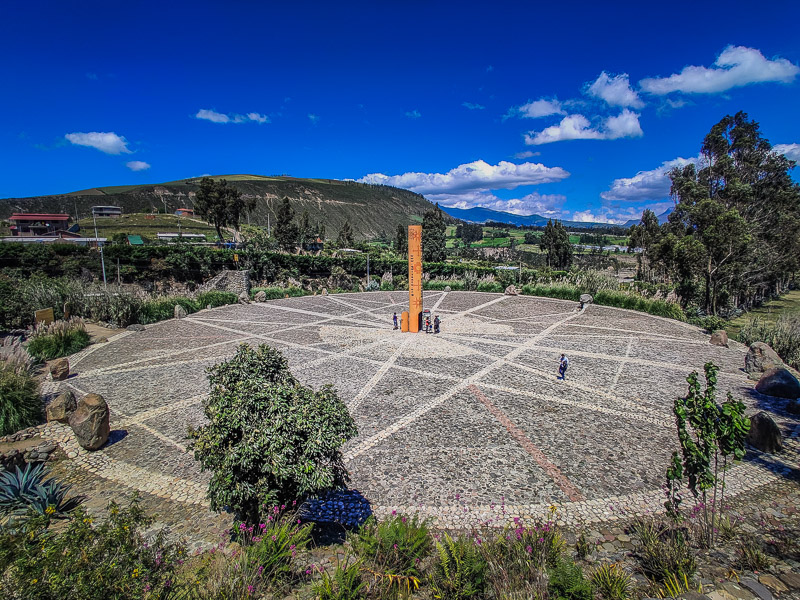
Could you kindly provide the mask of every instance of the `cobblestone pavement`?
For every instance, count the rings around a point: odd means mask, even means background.
[[[769,409],[786,436],[786,449],[778,456],[752,454],[728,476],[728,493],[735,495],[778,480],[797,466],[799,421],[757,393],[741,369],[746,348],[732,342],[730,349],[710,345],[708,335],[689,325],[636,312],[591,305],[581,312],[574,302],[531,297],[461,292],[425,292],[424,305],[442,318],[442,334],[403,334],[391,328],[392,314],[407,305],[407,292],[377,292],[284,299],[261,304],[231,305],[148,326],[144,332],[123,332],[70,358],[74,375],[64,383],[78,394],[100,393],[112,410],[112,440],[94,454],[79,449],[68,427],[44,425],[44,436],[58,440],[72,469],[170,503],[160,520],[200,537],[206,535],[208,503],[204,495],[208,479],[186,450],[185,429],[203,423],[201,400],[208,391],[204,368],[231,357],[239,343],[267,343],[282,350],[300,381],[316,387],[332,382],[356,419],[360,434],[344,448],[352,488],[367,498],[375,515],[418,511],[448,528],[539,517],[553,503],[566,523],[597,523],[658,510],[663,502],[660,489],[667,460],[677,443],[671,411],[674,398],[686,393],[686,376],[709,360],[720,366],[719,400],[729,391],[752,410]],[[558,358],[563,351],[571,361],[566,380],[556,380]]]

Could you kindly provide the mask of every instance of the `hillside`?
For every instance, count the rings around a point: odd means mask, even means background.
[[[245,198],[256,198],[256,207],[249,216],[250,224],[267,226],[268,217],[273,224],[280,203],[284,197],[289,197],[298,219],[304,210],[308,210],[313,224],[318,222],[325,225],[328,238],[335,237],[348,219],[357,238],[372,238],[383,234],[392,237],[398,226],[420,222],[421,216],[432,205],[424,197],[409,191],[391,187],[370,185],[347,181],[249,175],[222,175],[213,178],[227,180],[240,191]],[[165,183],[95,188],[57,195],[0,199],[0,219],[8,218],[12,212],[63,212],[75,216],[76,212],[82,217],[89,215],[93,205],[112,205],[122,207],[125,213],[140,213],[158,210],[170,213],[181,207],[192,207],[192,200],[199,185],[199,177]]]

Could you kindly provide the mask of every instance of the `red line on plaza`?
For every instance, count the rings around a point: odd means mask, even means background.
[[[523,431],[513,423],[503,411],[495,405],[473,384],[469,386],[470,390],[499,422],[503,425],[512,437],[521,445],[524,450],[530,454],[537,463],[571,501],[577,502],[585,499],[579,491],[557,467],[549,461],[542,451],[538,449]]]

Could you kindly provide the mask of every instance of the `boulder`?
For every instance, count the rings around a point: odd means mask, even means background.
[[[60,358],[50,363],[49,370],[53,380],[59,381],[64,380],[70,375],[70,366],[67,358]]]
[[[728,347],[728,338],[726,330],[715,330],[712,334],[710,340],[710,344],[717,346]]]
[[[327,288],[322,288],[321,295],[326,296],[328,295],[328,291]]]
[[[65,391],[60,394],[51,402],[46,406],[46,418],[47,422],[56,421],[67,424],[71,414],[76,410],[77,406],[75,398],[71,391]]]
[[[249,296],[247,292],[243,292],[239,294],[238,299],[239,303],[242,304],[248,304],[250,301]]]
[[[766,413],[762,411],[754,415],[750,419],[750,428],[747,438],[747,442],[755,448],[763,452],[772,453],[780,451],[782,447],[782,441],[780,429],[771,417]]]
[[[78,443],[87,450],[97,450],[105,444],[110,434],[110,414],[108,406],[103,397],[97,394],[86,394],[78,403],[76,411],[69,418],[69,424],[76,436]]]
[[[449,293],[451,291],[451,287],[448,285],[449,286],[445,286],[443,290],[445,293]]]
[[[786,368],[780,367],[767,370],[761,377],[755,387],[756,391],[765,395],[793,400],[800,398],[800,382]]]
[[[186,317],[187,313],[185,309],[180,305],[176,304],[174,308],[174,318],[177,319],[182,319]]]
[[[108,338],[104,337],[100,337],[96,339],[94,343],[99,344],[108,342]]]
[[[256,293],[254,298],[256,302],[266,302],[266,294],[263,290]]]
[[[750,375],[755,375],[755,378],[760,377],[760,374],[771,369],[783,366],[783,362],[774,350],[769,346],[762,342],[754,342],[750,347],[745,358],[745,371]]]
[[[582,294],[579,299],[580,302],[582,306],[584,305],[591,304],[593,301],[593,297],[589,294]]]
[[[125,328],[129,331],[140,332],[145,331],[145,326],[141,324],[132,324]],[[177,310],[176,312],[176,318],[183,318],[177,316]],[[177,306],[176,306],[176,310],[179,307]],[[185,310],[184,312],[184,317],[185,315]]]
[[[504,292],[505,295],[517,296],[519,293],[516,287],[512,284],[507,287]]]

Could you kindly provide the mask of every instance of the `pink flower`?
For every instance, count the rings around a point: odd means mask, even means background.
[[[396,510],[393,510],[391,514],[392,516],[396,516],[397,512]]]
[[[526,547],[526,550],[530,555],[533,551],[533,549],[530,545]]]
[[[252,585],[248,585],[248,594],[252,594],[254,590],[254,587]]]
[[[266,525],[267,524],[261,523],[259,526],[259,527],[261,530],[265,529]]]

